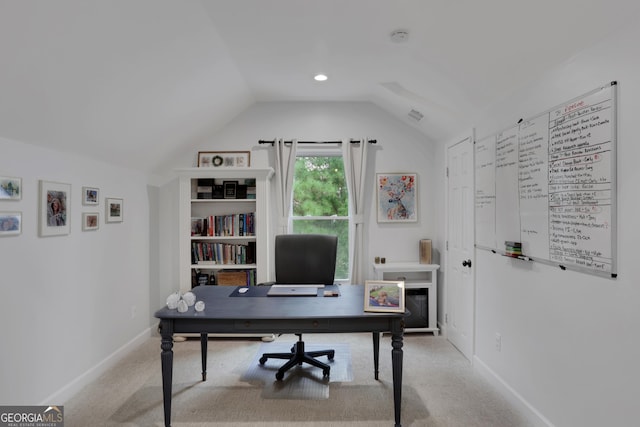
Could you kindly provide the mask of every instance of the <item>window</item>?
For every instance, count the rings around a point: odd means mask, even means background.
[[[293,193],[292,222],[294,235],[306,233],[338,235],[338,248],[335,280],[349,280],[349,216],[348,193],[345,176],[342,155],[321,155],[297,156],[294,176]]]

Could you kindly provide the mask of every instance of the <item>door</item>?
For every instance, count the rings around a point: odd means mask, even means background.
[[[457,348],[471,361],[474,349],[474,303],[475,299],[474,264],[474,173],[473,148],[472,136],[447,147],[447,216],[448,220],[447,227],[446,295],[447,307],[445,317],[448,339]]]

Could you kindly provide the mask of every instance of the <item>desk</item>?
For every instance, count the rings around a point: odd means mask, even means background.
[[[198,314],[192,306],[185,314],[164,307],[154,314],[160,321],[164,414],[165,426],[170,427],[171,411],[173,355],[173,333],[198,333],[201,337],[202,361],[202,380],[206,381],[206,358],[208,333],[339,333],[373,332],[374,377],[378,380],[379,339],[381,332],[391,332],[391,350],[395,422],[396,427],[400,427],[403,353],[403,313],[364,313],[364,287],[360,285],[339,285],[340,297],[255,297],[248,294],[230,297],[236,288],[223,286],[200,286],[193,289],[198,301],[205,302],[205,310]]]

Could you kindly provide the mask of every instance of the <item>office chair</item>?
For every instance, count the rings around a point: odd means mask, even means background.
[[[275,267],[276,279],[275,284],[286,284],[305,285],[316,284],[333,285],[335,271],[338,240],[336,236],[308,234],[291,234],[275,236]],[[306,352],[301,333],[296,334],[299,338],[289,353],[264,353],[259,361],[262,365],[270,358],[289,360],[276,372],[276,380],[282,380],[285,372],[294,366],[307,363],[323,370],[323,377],[330,377],[330,366],[314,358],[326,355],[330,361],[334,359],[335,350],[327,350]]]

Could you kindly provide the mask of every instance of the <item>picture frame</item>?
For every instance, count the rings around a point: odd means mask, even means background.
[[[108,223],[116,223],[123,222],[123,198],[105,198],[105,207],[106,211],[105,216],[105,221]]]
[[[53,182],[40,180],[39,185],[39,233],[40,237],[44,237],[66,235],[70,233],[71,184]]]
[[[20,200],[22,196],[22,182],[21,178],[15,177],[4,176],[0,176],[0,200]]]
[[[250,151],[200,151],[198,154],[197,166],[205,168],[233,168],[250,167]]]
[[[364,301],[364,311],[369,312],[405,312],[405,290],[404,281],[376,280],[365,280]]]
[[[90,206],[97,205],[99,204],[99,189],[94,187],[86,187],[82,186],[82,204]]]
[[[376,173],[376,180],[377,208],[377,219],[378,223],[398,223],[417,222],[418,218],[418,198],[417,173]]]
[[[84,212],[82,215],[82,231],[91,231],[99,229],[99,212]]]
[[[8,212],[0,211],[0,237],[11,236],[17,235],[21,234],[22,228],[22,212]]]
[[[237,193],[238,181],[225,181],[223,182],[224,194],[224,198],[227,199],[235,199],[237,195]]]

